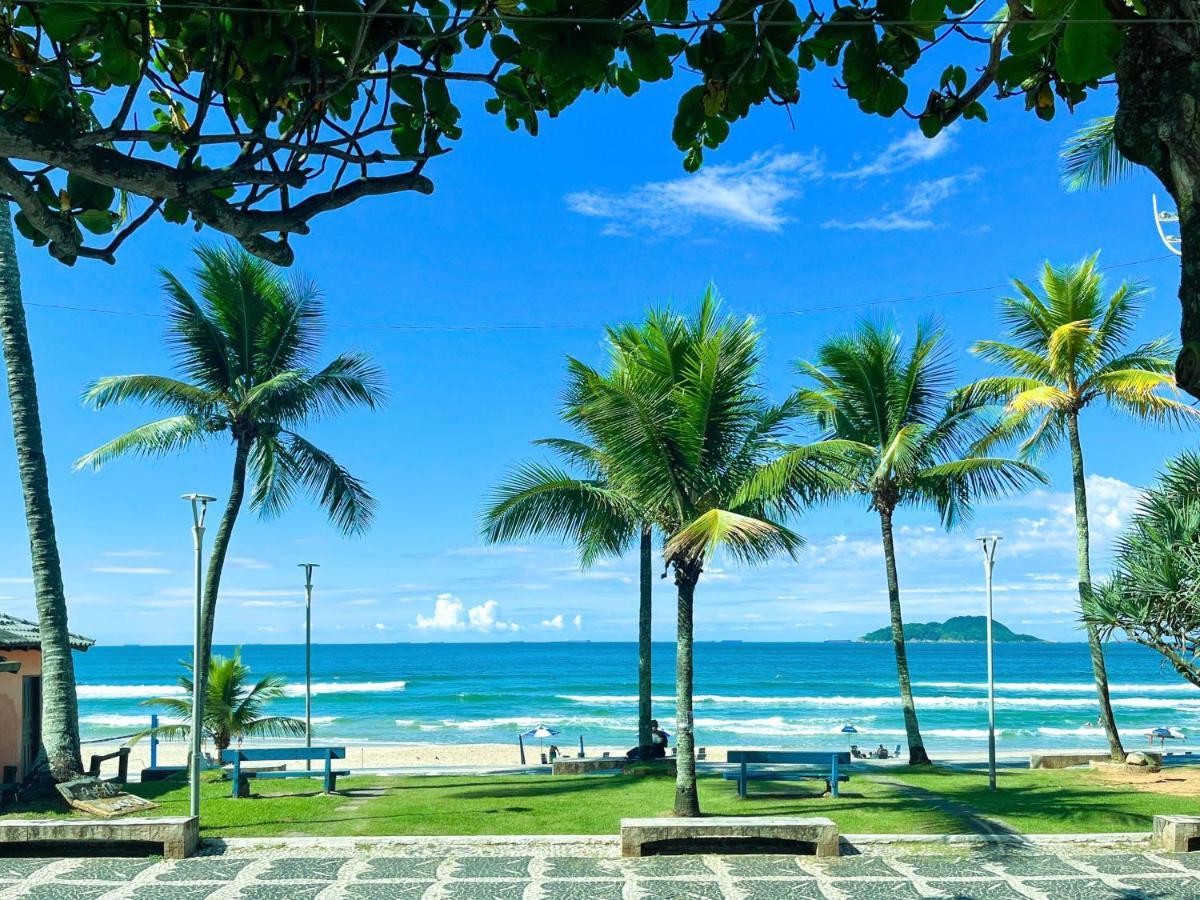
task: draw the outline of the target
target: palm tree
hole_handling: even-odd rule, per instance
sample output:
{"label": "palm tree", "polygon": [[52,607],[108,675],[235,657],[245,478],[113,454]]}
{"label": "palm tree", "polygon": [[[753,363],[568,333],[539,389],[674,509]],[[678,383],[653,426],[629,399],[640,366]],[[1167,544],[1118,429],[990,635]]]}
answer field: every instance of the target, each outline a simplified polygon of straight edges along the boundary
{"label": "palm tree", "polygon": [[1129,526],[1118,541],[1111,579],[1091,592],[1084,606],[1084,617],[1106,641],[1118,630],[1128,638],[1159,653],[1188,682],[1200,688],[1200,601],[1195,588],[1200,576],[1200,453],[1186,452],[1168,462],[1157,483],[1144,494]]}
{"label": "palm tree", "polygon": [[[620,556],[637,536],[639,545],[639,587],[638,744],[644,748],[651,744],[652,695],[651,658],[653,528],[648,515],[637,510],[633,500],[614,487],[606,472],[606,457],[602,450],[586,442],[562,439],[547,439],[534,442],[550,449],[563,458],[564,465],[575,465],[584,471],[579,477],[563,466],[534,463],[520,464],[493,493],[483,514],[484,537],[491,544],[538,535],[554,535],[578,545],[581,563],[586,569],[602,556]],[[589,437],[580,399],[569,403],[563,414]]]}
{"label": "palm tree", "polygon": [[[739,561],[756,564],[778,553],[797,554],[803,540],[779,520],[783,504],[765,488],[751,493],[755,477],[773,456],[792,409],[769,404],[758,383],[760,335],[753,320],[721,316],[715,291],[708,289],[695,316],[688,319],[665,311],[651,313],[644,325],[609,329],[610,365],[604,373],[572,360],[569,397],[585,398],[577,412],[606,451],[606,474],[639,509],[654,513],[654,525],[666,538],[663,555],[677,588],[676,703],[677,782],[674,808],[677,816],[696,816],[700,813],[695,774],[693,714],[693,614],[696,588],[705,566],[718,550]],[[803,483],[803,472],[818,478],[816,464],[797,466],[793,484]]]}
{"label": "palm tree", "polygon": [[323,315],[321,298],[312,283],[285,280],[272,265],[233,247],[201,247],[197,252],[199,297],[194,296],[174,274],[163,271],[169,319],[168,339],[184,378],[142,374],[101,377],[86,390],[83,398],[98,409],[128,401],[146,402],[171,414],[133,429],[83,456],[75,465],[97,469],[122,456],[164,456],[222,436],[233,444],[234,455],[231,487],[216,534],[203,590],[201,663],[210,657],[221,574],[236,520],[244,501],[248,474],[252,481],[250,507],[267,517],[282,513],[298,489],[311,495],[343,534],[358,534],[371,524],[375,501],[362,482],[297,431],[316,420],[358,406],[374,409],[383,401],[382,373],[365,353],[343,353],[320,369],[315,366]]}
{"label": "palm tree", "polygon": [[[982,379],[965,390],[964,395],[978,401],[1006,403],[1006,420],[993,438],[1025,437],[1018,453],[1024,459],[1038,459],[1066,439],[1070,447],[1076,524],[1078,595],[1084,605],[1091,590],[1090,541],[1084,461],[1079,432],[1079,413],[1099,401],[1141,422],[1164,424],[1196,417],[1196,411],[1173,396],[1173,351],[1165,337],[1127,349],[1145,287],[1124,283],[1106,298],[1095,255],[1072,266],[1057,269],[1046,263],[1041,276],[1042,296],[1017,279],[1013,282],[1019,296],[1001,299],[1001,316],[1008,329],[1008,341],[980,341],[972,349],[983,358],[1013,373]],[[1100,713],[1114,760],[1125,758],[1111,707],[1103,648],[1094,626],[1086,626]]]}
{"label": "palm tree", "polygon": [[[266,715],[265,710],[270,702],[285,696],[286,682],[280,675],[268,674],[253,682],[249,681],[250,669],[241,659],[241,648],[236,648],[232,657],[213,655],[209,661],[203,718],[204,737],[211,740],[218,751],[227,749],[232,742],[255,737],[296,737],[305,735],[305,721],[296,718]],[[184,696],[153,698],[142,702],[165,710],[180,722],[159,727],[156,733],[162,737],[185,737],[190,733],[192,710],[192,677],[188,674],[177,679]],[[136,735],[135,741],[151,733],[147,731]],[[183,666],[191,673],[192,666],[184,661]]]}
{"label": "palm tree", "polygon": [[52,780],[62,783],[82,773],[77,699],[73,663],[68,631],[67,610],[50,496],[32,354],[26,325],[12,223],[6,201],[0,218],[0,337],[6,369],[8,394],[12,412],[13,432],[30,543],[34,597],[38,617],[41,648],[41,751]]}
{"label": "palm tree", "polygon": [[[896,326],[864,321],[852,332],[829,339],[818,348],[815,363],[800,362],[796,368],[812,385],[798,390],[794,398],[804,418],[821,431],[823,440],[841,440],[857,449],[846,456],[834,494],[863,497],[880,518],[891,626],[910,765],[929,764],[913,700],[905,642],[893,528],[894,514],[900,505],[934,508],[948,530],[968,517],[974,500],[997,498],[1043,478],[1039,472],[1027,463],[977,454],[971,449],[991,424],[984,406],[949,396],[955,374],[943,332],[927,322],[920,325],[911,347],[906,351]],[[790,454],[779,461],[768,477],[785,472],[792,462]]]}

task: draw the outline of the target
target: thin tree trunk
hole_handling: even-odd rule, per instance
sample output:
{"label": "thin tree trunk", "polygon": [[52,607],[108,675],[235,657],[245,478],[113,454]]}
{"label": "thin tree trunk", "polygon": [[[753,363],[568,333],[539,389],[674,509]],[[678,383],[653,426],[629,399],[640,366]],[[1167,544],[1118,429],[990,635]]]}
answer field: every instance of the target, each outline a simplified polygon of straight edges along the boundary
{"label": "thin tree trunk", "polygon": [[652,669],[651,665],[652,647],[651,633],[652,629],[652,571],[653,561],[652,532],[649,527],[643,527],[640,542],[640,592],[639,615],[639,683],[638,738],[639,746],[644,752],[652,743],[651,727],[652,709]]}
{"label": "thin tree trunk", "polygon": [[[1071,413],[1067,421],[1067,427],[1071,453],[1077,544],[1077,577],[1079,598],[1082,609],[1091,590],[1090,555],[1090,533],[1083,456],[1079,435],[1077,413]],[[1112,758],[1116,761],[1123,761],[1125,756],[1112,709],[1103,647],[1095,626],[1089,623],[1086,627],[1090,654],[1100,712],[1100,719],[1107,737]]]}
{"label": "thin tree trunk", "polygon": [[1176,364],[1176,380],[1181,388],[1200,399],[1200,66],[1200,30],[1193,24],[1200,19],[1200,0],[1147,0],[1143,27],[1128,27],[1117,61],[1118,104],[1114,133],[1119,151],[1128,159],[1151,169],[1173,198],[1179,218],[1182,258],[1179,298],[1181,307],[1181,349]]}
{"label": "thin tree trunk", "polygon": [[214,539],[204,583],[202,611],[202,636],[199,662],[200,672],[192,674],[200,679],[199,697],[206,698],[209,668],[212,652],[215,616],[223,568],[233,531],[244,497],[247,466],[250,448],[250,441],[238,439],[231,486]]}
{"label": "thin tree trunk", "polygon": [[66,781],[82,773],[77,700],[65,596],[50,497],[33,363],[23,306],[11,215],[5,202],[0,227],[0,330],[12,416],[14,438],[31,551],[33,584],[41,642],[42,750],[54,781]]}
{"label": "thin tree trunk", "polygon": [[696,782],[695,753],[693,714],[693,623],[694,591],[701,573],[700,562],[676,564],[675,575],[677,590],[676,695],[676,731],[677,777],[674,811],[676,816],[695,817],[701,814]]}
{"label": "thin tree trunk", "polygon": [[907,657],[893,535],[892,514],[891,509],[879,509],[880,516],[888,591],[891,626],[901,702],[907,740],[910,765],[929,765],[931,762],[923,743],[912,693]]}

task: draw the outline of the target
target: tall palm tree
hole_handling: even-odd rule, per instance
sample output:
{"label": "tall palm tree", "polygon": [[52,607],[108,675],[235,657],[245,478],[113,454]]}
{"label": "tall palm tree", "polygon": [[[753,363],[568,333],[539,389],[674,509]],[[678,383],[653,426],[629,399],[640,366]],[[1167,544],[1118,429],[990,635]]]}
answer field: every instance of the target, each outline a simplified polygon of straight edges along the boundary
{"label": "tall palm tree", "polygon": [[[947,529],[969,517],[973,501],[991,499],[1019,490],[1043,477],[1033,466],[1020,461],[981,455],[971,449],[992,423],[983,405],[950,397],[955,375],[944,333],[927,322],[920,325],[910,348],[906,349],[895,325],[863,321],[852,331],[829,339],[819,347],[814,362],[799,362],[796,369],[810,383],[794,395],[802,416],[820,431],[824,440],[841,440],[857,449],[846,456],[834,494],[862,497],[880,517],[893,642],[910,765],[929,764],[913,699],[905,642],[893,526],[895,511],[903,505],[935,509]],[[791,455],[782,457],[767,477],[786,472]]]}
{"label": "tall palm tree", "polygon": [[[1195,419],[1197,411],[1174,397],[1173,352],[1168,339],[1162,338],[1128,348],[1145,287],[1124,283],[1107,298],[1095,255],[1074,265],[1056,269],[1046,262],[1041,275],[1041,295],[1019,280],[1013,280],[1018,296],[1001,299],[1001,317],[1007,328],[1007,341],[979,341],[973,352],[1012,373],[983,379],[965,389],[964,396],[976,401],[1006,403],[1006,419],[992,440],[1023,437],[1018,454],[1024,459],[1037,459],[1067,440],[1070,449],[1076,526],[1078,596],[1083,605],[1091,592],[1090,540],[1084,460],[1079,431],[1080,412],[1099,401],[1142,422],[1163,424]],[[1086,626],[1100,714],[1114,760],[1125,758],[1111,706],[1103,647],[1093,624]]]}
{"label": "tall palm tree", "polygon": [[23,305],[11,216],[6,201],[0,213],[0,335],[6,371],[8,394],[12,412],[13,431],[31,552],[34,598],[38,616],[41,649],[41,751],[51,778],[61,783],[82,773],[78,712],[73,663],[68,631],[67,610],[48,481],[33,361]]}
{"label": "tall palm tree", "polygon": [[[607,473],[639,509],[654,512],[654,525],[665,535],[664,558],[677,588],[676,692],[677,781],[674,808],[677,816],[697,816],[700,812],[695,773],[693,713],[693,616],[696,588],[706,564],[718,550],[739,561],[756,564],[778,553],[797,554],[803,540],[780,520],[783,505],[766,489],[750,494],[754,478],[773,457],[792,409],[769,404],[757,381],[760,367],[759,333],[753,320],[722,316],[714,290],[708,290],[695,317],[685,318],[666,311],[651,313],[644,325],[609,329],[610,364],[604,373],[575,360],[571,364],[571,397],[588,398],[579,411],[607,451]],[[802,482],[801,469],[817,478],[815,465],[797,466],[794,484]]]}
{"label": "tall palm tree", "polygon": [[250,507],[267,517],[282,513],[298,489],[311,495],[341,532],[355,535],[370,525],[376,502],[362,482],[297,431],[314,421],[360,405],[374,410],[384,399],[381,370],[362,352],[343,353],[321,368],[315,367],[323,316],[321,297],[312,283],[285,279],[274,266],[233,247],[201,247],[195,274],[200,296],[194,296],[174,274],[163,271],[169,321],[168,339],[184,378],[142,374],[101,377],[86,390],[83,398],[98,409],[129,401],[148,403],[172,414],[125,433],[80,458],[75,466],[97,468],[123,456],[164,456],[213,440],[229,440],[234,450],[232,482],[215,537],[203,591],[201,662],[210,657],[221,575],[237,517],[244,502],[248,475],[252,481]]}
{"label": "tall palm tree", "polygon": [[[633,500],[619,491],[608,474],[605,453],[596,446],[582,441],[562,439],[547,439],[534,442],[552,450],[563,459],[563,466],[528,462],[515,469],[495,490],[483,513],[484,538],[491,544],[539,535],[554,535],[576,544],[584,568],[603,557],[624,554],[636,536],[639,546],[639,590],[638,743],[643,749],[651,745],[652,693],[652,593],[653,527],[649,516],[638,511]],[[582,399],[569,400],[563,415],[594,441],[581,410]],[[575,476],[566,465],[583,469],[583,475]]]}
{"label": "tall palm tree", "polygon": [[[295,737],[305,735],[305,722],[297,718],[267,715],[266,708],[270,702],[285,696],[286,682],[280,675],[268,674],[255,681],[250,680],[250,668],[241,660],[241,648],[236,648],[232,657],[212,656],[209,662],[203,716],[204,736],[212,741],[218,751],[227,749],[232,742],[255,737]],[[148,699],[142,703],[164,709],[180,722],[159,727],[155,732],[162,737],[185,737],[190,733],[192,710],[192,691],[191,664],[183,662],[189,673],[177,679],[184,695]],[[148,731],[135,736],[135,740],[150,735]]]}

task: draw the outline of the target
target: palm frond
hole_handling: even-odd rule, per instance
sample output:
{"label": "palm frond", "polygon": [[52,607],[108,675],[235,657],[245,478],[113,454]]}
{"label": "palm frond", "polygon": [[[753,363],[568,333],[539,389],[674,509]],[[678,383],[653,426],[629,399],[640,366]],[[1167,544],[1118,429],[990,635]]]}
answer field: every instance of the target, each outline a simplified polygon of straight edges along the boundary
{"label": "palm frond", "polygon": [[804,545],[803,539],[782,525],[765,519],[742,515],[728,510],[713,508],[702,513],[669,537],[664,550],[666,560],[707,561],[720,549],[745,562],[763,561],[781,552],[794,556]]}
{"label": "palm frond", "polygon": [[76,470],[90,468],[97,470],[109,462],[125,456],[138,456],[145,457],[164,456],[203,441],[211,434],[213,420],[191,415],[181,415],[163,419],[140,426],[108,442],[79,458],[73,465]]}
{"label": "palm frond", "polygon": [[283,433],[288,461],[297,484],[308,490],[338,528],[345,534],[357,534],[366,530],[373,520],[376,501],[362,482],[334,460],[331,456],[296,433],[288,431]]}
{"label": "palm frond", "polygon": [[1086,189],[1107,187],[1123,179],[1136,170],[1137,165],[1126,159],[1117,148],[1115,137],[1115,116],[1097,117],[1075,132],[1065,143],[1060,153],[1060,161],[1063,187],[1072,192]]}
{"label": "palm frond", "polygon": [[208,390],[170,377],[144,374],[101,377],[86,387],[82,400],[98,409],[124,402],[144,402],[176,412],[200,415],[208,415],[218,408],[221,397]]}

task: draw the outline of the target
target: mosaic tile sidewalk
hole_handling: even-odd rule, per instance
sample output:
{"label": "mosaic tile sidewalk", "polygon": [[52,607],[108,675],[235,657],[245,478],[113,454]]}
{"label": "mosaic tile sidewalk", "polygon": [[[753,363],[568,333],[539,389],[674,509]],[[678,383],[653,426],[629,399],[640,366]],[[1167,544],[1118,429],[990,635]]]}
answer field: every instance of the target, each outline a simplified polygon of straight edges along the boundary
{"label": "mosaic tile sidewalk", "polygon": [[179,861],[112,858],[74,859],[0,859],[0,898],[49,900],[235,900],[336,900],[340,898],[394,898],[398,900],[715,900],[906,900],[923,897],[963,900],[1015,900],[1021,898],[1080,900],[1200,899],[1200,856],[1134,852],[1089,853],[1039,850],[867,854],[825,861],[783,856],[705,856],[622,859],[556,847],[537,853],[482,854],[476,847],[452,853],[374,847],[336,854],[292,850],[236,851]]}

